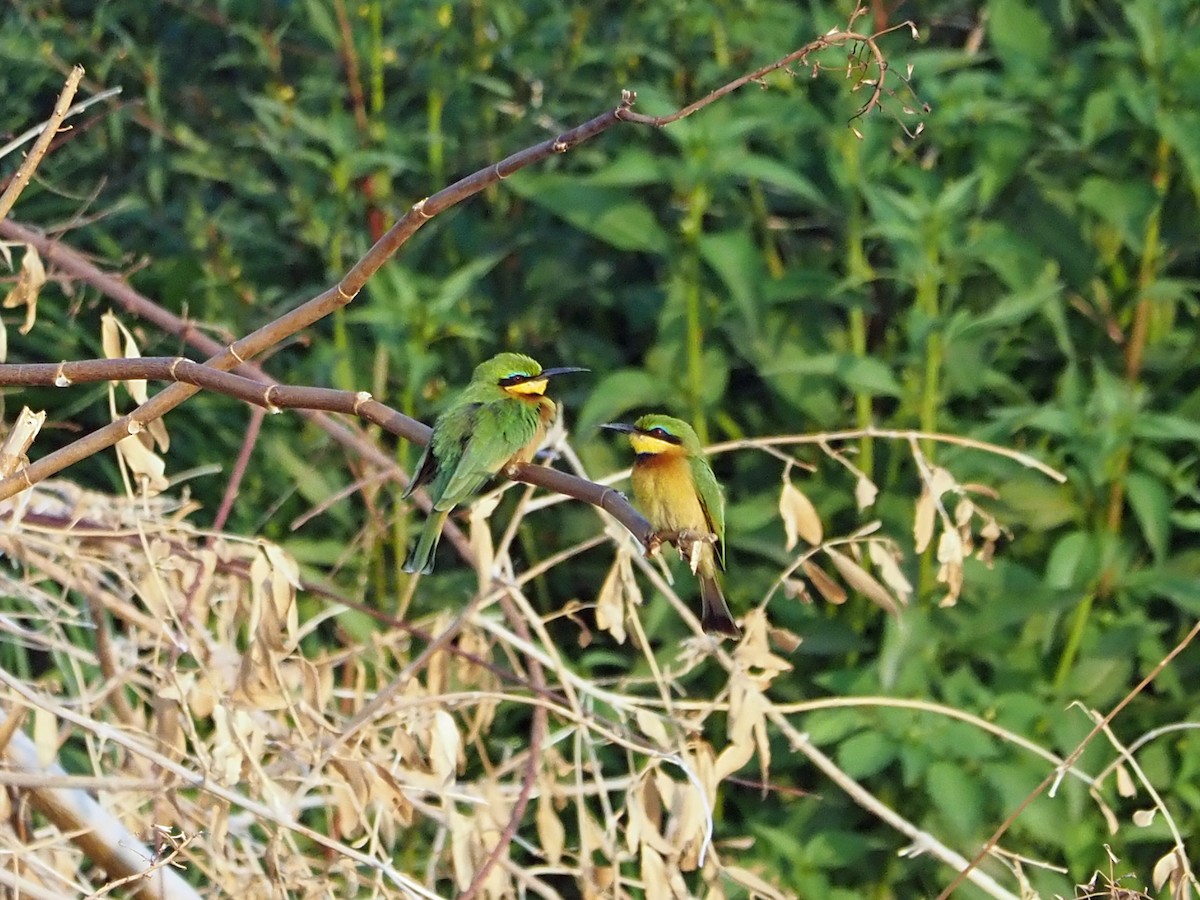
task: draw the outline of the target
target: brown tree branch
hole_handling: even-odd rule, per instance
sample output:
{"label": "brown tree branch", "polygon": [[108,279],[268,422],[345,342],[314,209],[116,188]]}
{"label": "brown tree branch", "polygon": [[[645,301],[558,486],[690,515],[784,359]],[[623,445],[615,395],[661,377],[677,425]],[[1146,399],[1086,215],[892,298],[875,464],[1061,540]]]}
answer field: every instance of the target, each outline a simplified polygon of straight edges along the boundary
{"label": "brown tree branch", "polygon": [[[191,322],[173,314],[134,289],[119,277],[98,268],[78,251],[54,239],[8,219],[0,221],[0,236],[34,246],[46,261],[75,278],[96,288],[129,312],[152,323],[202,352],[211,355],[220,353],[225,346]],[[301,408],[299,414],[328,434],[337,443],[371,463],[403,486],[408,484],[408,476],[365,435],[351,428],[320,410]],[[444,537],[465,560],[470,558],[469,542],[461,530],[449,520],[443,530]],[[242,363],[231,370],[264,386],[275,383],[261,367],[254,363]],[[59,385],[55,380],[46,381],[46,369],[31,369],[29,377],[39,380],[9,382],[24,385]],[[431,507],[428,495],[422,490],[416,496],[416,502],[425,512]],[[84,370],[68,368],[78,381],[89,380]],[[53,368],[57,374],[59,364],[34,364]],[[103,365],[120,361],[104,360]],[[256,392],[246,388],[247,394]],[[108,375],[99,380],[110,380]]]}
{"label": "brown tree branch", "polygon": [[[215,369],[182,357],[142,357],[138,358],[83,360],[53,364],[49,363],[0,365],[0,386],[69,386],[77,383],[141,379],[171,381],[224,394],[274,413],[286,409],[315,410],[353,415],[420,446],[428,443],[431,428],[373,399],[368,393],[313,387],[296,387],[261,381]],[[618,490],[534,463],[509,466],[504,476],[586,502],[612,515],[647,547],[654,534],[649,524]]]}

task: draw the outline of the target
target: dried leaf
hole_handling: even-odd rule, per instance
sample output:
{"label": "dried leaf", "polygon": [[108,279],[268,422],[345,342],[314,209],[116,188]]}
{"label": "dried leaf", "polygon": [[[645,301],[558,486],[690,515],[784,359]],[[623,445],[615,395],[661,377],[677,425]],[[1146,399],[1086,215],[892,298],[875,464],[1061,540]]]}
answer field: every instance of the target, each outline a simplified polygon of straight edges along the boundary
{"label": "dried leaf", "polygon": [[826,552],[841,575],[850,586],[892,615],[899,615],[899,605],[895,597],[878,581],[856,562],[833,548],[827,548]]}
{"label": "dried leaf", "polygon": [[638,726],[642,733],[656,745],[663,748],[670,748],[672,744],[664,724],[662,718],[640,707],[636,709],[635,716]]}
{"label": "dried leaf", "polygon": [[562,858],[565,845],[566,834],[565,829],[556,811],[549,791],[544,787],[538,799],[535,817],[538,836],[542,852],[551,865],[558,865]]}
{"label": "dried leaf", "polygon": [[451,843],[451,857],[456,885],[459,891],[465,891],[472,883],[475,873],[476,865],[473,852],[478,846],[478,838],[473,817],[467,816],[458,811],[454,804],[449,804],[446,823]]}
{"label": "dried leaf", "polygon": [[38,761],[44,767],[48,767],[56,761],[58,750],[58,724],[57,717],[51,712],[39,706],[33,709],[33,739],[37,752]]}
{"label": "dried leaf", "polygon": [[1136,796],[1137,792],[1136,787],[1133,780],[1124,764],[1122,763],[1117,765],[1116,770],[1116,776],[1117,788],[1119,796],[1127,798]]}
{"label": "dried leaf", "polygon": [[937,582],[947,585],[947,593],[939,602],[939,606],[944,608],[955,605],[961,594],[964,581],[963,568],[961,564],[949,563],[940,566],[937,576]]}
{"label": "dried leaf", "polygon": [[746,765],[752,757],[754,752],[754,743],[748,740],[740,744],[730,743],[722,750],[715,763],[715,775],[719,781],[738,771]]}
{"label": "dried leaf", "polygon": [[444,710],[435,710],[433,727],[430,737],[430,763],[432,771],[444,786],[453,782],[458,770],[463,751],[459,732],[453,717]]}
{"label": "dried leaf", "polygon": [[939,606],[946,607],[954,605],[960,595],[963,584],[963,561],[964,555],[962,541],[958,532],[953,529],[944,529],[938,542],[937,558],[941,565],[936,580],[946,585],[948,590],[946,596],[939,602]]}
{"label": "dried leaf", "polygon": [[103,314],[101,320],[101,346],[104,357],[108,359],[121,358],[121,345],[119,324],[114,314],[110,311]]}
{"label": "dried leaf", "polygon": [[669,898],[673,896],[671,891],[665,864],[661,855],[647,844],[643,844],[641,850],[641,861],[640,870],[644,893],[646,897]]}
{"label": "dried leaf", "polygon": [[624,622],[624,603],[625,581],[620,574],[621,556],[625,554],[623,550],[618,552],[618,557],[611,568],[602,585],[596,600],[595,609],[596,624],[600,630],[609,632],[618,643],[624,643],[627,637]]}
{"label": "dried leaf", "polygon": [[1152,872],[1152,883],[1155,890],[1159,891],[1169,881],[1174,882],[1183,876],[1184,869],[1176,848],[1157,860]]}
{"label": "dried leaf", "polygon": [[796,546],[799,537],[811,545],[816,546],[823,541],[823,527],[819,516],[814,506],[804,493],[795,487],[789,479],[784,479],[779,502],[779,512],[784,524],[786,536],[785,547],[790,551]]}
{"label": "dried leaf", "polygon": [[807,585],[803,580],[795,578],[788,578],[784,582],[785,595],[790,599],[799,599],[802,603],[810,604],[814,601],[808,591]]}
{"label": "dried leaf", "polygon": [[0,305],[5,309],[17,308],[24,305],[26,309],[24,322],[18,330],[21,335],[28,334],[35,323],[38,297],[40,291],[46,280],[45,269],[39,254],[33,246],[27,244],[17,280]]}
{"label": "dried leaf", "polygon": [[485,592],[492,583],[495,560],[495,551],[488,521],[500,502],[501,494],[498,490],[482,497],[469,507],[468,524],[469,540],[480,590]]}
{"label": "dried leaf", "polygon": [[289,707],[288,693],[281,681],[272,649],[260,635],[253,640],[242,658],[233,695],[235,702],[260,710],[279,710]]}
{"label": "dried leaf", "polygon": [[413,807],[403,787],[391,773],[377,763],[372,763],[376,776],[387,792],[393,816],[400,825],[405,826],[411,825],[413,818]]}
{"label": "dried leaf", "polygon": [[155,418],[145,424],[146,431],[150,436],[160,452],[165,453],[170,449],[170,441],[169,434],[166,428],[165,420],[161,418]]}
{"label": "dried leaf", "polygon": [[803,638],[791,631],[781,627],[768,627],[768,633],[769,639],[772,644],[783,652],[788,654],[792,653],[801,645]]}
{"label": "dried leaf", "polygon": [[913,592],[912,586],[903,573],[898,562],[898,553],[894,552],[888,544],[882,541],[871,541],[868,545],[868,556],[876,567],[885,584],[893,591],[902,604],[907,604]]}
{"label": "dried leaf", "polygon": [[165,461],[143,444],[136,435],[130,435],[117,442],[116,447],[119,455],[127,466],[145,495],[153,497],[169,487],[169,482],[165,477]]}
{"label": "dried leaf", "polygon": [[858,509],[861,511],[873,505],[878,495],[879,490],[876,484],[865,476],[860,475],[856,482],[855,491],[855,497]]}
{"label": "dried leaf", "polygon": [[739,673],[730,679],[730,711],[727,723],[727,732],[730,744],[717,758],[714,769],[714,776],[719,781],[741,768],[752,757],[754,749],[758,750],[761,766],[765,780],[770,758],[770,750],[766,730],[766,713],[771,705],[756,682],[746,674]]}
{"label": "dried leaf", "polygon": [[914,524],[914,537],[916,553],[922,553],[928,547],[933,535],[935,521],[941,496],[951,490],[957,488],[957,482],[949,471],[940,467],[933,467],[930,471],[916,505]]}
{"label": "dried leaf", "polygon": [[843,588],[813,562],[807,560],[801,565],[811,584],[826,601],[839,606],[847,601],[847,594]]}
{"label": "dried leaf", "polygon": [[954,512],[954,523],[961,529],[968,526],[974,514],[975,506],[968,497],[962,497],[956,505]]}
{"label": "dried leaf", "polygon": [[932,538],[936,517],[936,502],[926,486],[922,490],[915,507],[914,526],[913,532],[915,549],[918,554],[923,553],[928,546]]}
{"label": "dried leaf", "polygon": [[1120,826],[1118,818],[1108,805],[1099,800],[1098,794],[1093,793],[1093,798],[1098,800],[1098,805],[1107,825],[1110,834],[1114,834],[1118,833]]}
{"label": "dried leaf", "polygon": [[36,413],[24,406],[13,424],[0,447],[0,476],[9,476],[27,463],[27,451],[36,437],[45,421],[46,415],[44,411]]}
{"label": "dried leaf", "polygon": [[1147,827],[1152,824],[1157,812],[1155,808],[1146,809],[1135,811],[1132,816],[1132,820],[1134,824],[1140,827]]}
{"label": "dried leaf", "polygon": [[[101,325],[102,349],[106,358],[113,359],[137,359],[141,356],[139,347],[131,331],[123,325],[113,312],[109,311],[102,316]],[[146,379],[125,379],[123,383],[128,393],[138,405],[145,403],[148,398]]]}

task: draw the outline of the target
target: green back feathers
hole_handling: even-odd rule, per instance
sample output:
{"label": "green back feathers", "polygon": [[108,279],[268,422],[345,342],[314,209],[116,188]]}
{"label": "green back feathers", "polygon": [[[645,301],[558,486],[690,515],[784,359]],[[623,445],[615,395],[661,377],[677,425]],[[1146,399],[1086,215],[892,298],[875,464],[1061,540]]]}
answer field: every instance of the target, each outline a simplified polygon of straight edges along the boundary
{"label": "green back feathers", "polygon": [[503,352],[477,365],[469,385],[452,400],[435,422],[431,439],[417,465],[416,474],[403,495],[408,496],[419,486],[428,484],[435,510],[447,510],[473,496],[511,457],[534,439],[540,426],[537,406],[512,397],[501,385],[501,381],[514,376],[535,376],[543,372],[540,363],[525,354]]}

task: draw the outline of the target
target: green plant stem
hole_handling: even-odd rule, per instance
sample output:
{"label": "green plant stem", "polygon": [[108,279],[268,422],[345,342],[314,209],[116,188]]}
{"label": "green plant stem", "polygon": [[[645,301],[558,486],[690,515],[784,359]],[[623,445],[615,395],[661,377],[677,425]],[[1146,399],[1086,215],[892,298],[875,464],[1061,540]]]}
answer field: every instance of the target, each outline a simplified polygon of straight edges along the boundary
{"label": "green plant stem", "polygon": [[683,285],[685,309],[685,345],[689,415],[702,442],[708,442],[707,427],[701,403],[704,376],[703,355],[704,334],[701,313],[701,301],[702,297],[700,273],[701,263],[696,245],[703,228],[703,218],[708,206],[708,194],[704,186],[696,186],[689,194],[688,215],[680,226],[686,249],[683,271]]}
{"label": "green plant stem", "polygon": [[1056,670],[1053,683],[1056,691],[1062,690],[1070,673],[1084,636],[1087,624],[1096,594],[1090,591],[1080,602],[1072,619],[1066,642]]}
{"label": "green plant stem", "polygon": [[[935,241],[931,236],[926,249],[925,267],[917,283],[916,301],[918,307],[927,317],[929,332],[926,343],[919,413],[920,428],[924,433],[935,433],[938,429],[938,414],[940,395],[940,376],[944,355],[943,337],[941,331],[938,284],[939,253]],[[936,544],[932,544],[921,557],[919,568],[919,583],[921,594],[933,590],[935,582],[934,557]],[[924,438],[921,442],[921,451],[929,462],[933,461],[934,443]]]}
{"label": "green plant stem", "polygon": [[[867,258],[865,247],[865,228],[864,207],[861,190],[863,184],[859,141],[848,133],[842,140],[843,154],[849,185],[855,189],[853,202],[848,203],[849,213],[846,234],[846,271],[854,288],[862,287],[861,296],[864,302],[867,298],[866,287],[874,280],[875,274]],[[851,352],[859,359],[865,359],[868,355],[867,315],[863,306],[855,306],[849,313],[849,335]],[[856,390],[854,394],[855,417],[857,428],[866,429],[873,424],[873,396],[866,391]],[[858,465],[869,478],[874,478],[873,439],[865,437],[860,441]]]}
{"label": "green plant stem", "polygon": [[[926,271],[918,281],[916,299],[918,308],[928,317],[930,329],[925,348],[924,369],[919,410],[920,430],[930,433],[938,432],[938,412],[940,396],[940,375],[944,357],[943,336],[940,329],[937,272],[939,258],[937,248],[927,247]],[[931,441],[922,441],[922,451],[931,461],[934,447]]]}
{"label": "green plant stem", "polygon": [[[1125,379],[1132,389],[1139,381],[1148,340],[1152,306],[1148,291],[1156,279],[1162,255],[1160,243],[1161,211],[1169,183],[1170,145],[1161,137],[1157,145],[1155,170],[1152,178],[1158,197],[1158,203],[1150,215],[1146,224],[1137,281],[1138,299],[1125,352]],[[1103,530],[1109,539],[1096,590],[1077,607],[1055,677],[1055,688],[1061,687],[1074,662],[1089,619],[1094,597],[1106,599],[1112,594],[1116,580],[1117,545],[1124,517],[1125,495],[1125,482],[1131,459],[1131,445],[1127,443],[1119,451],[1113,477],[1110,483]]]}
{"label": "green plant stem", "polygon": [[[1125,351],[1125,380],[1132,389],[1140,379],[1149,333],[1149,326],[1153,310],[1148,291],[1157,278],[1162,252],[1160,244],[1161,210],[1169,181],[1170,145],[1161,137],[1157,145],[1155,170],[1152,180],[1158,195],[1158,203],[1148,218],[1143,237],[1143,247],[1137,278],[1138,299]],[[1124,516],[1125,494],[1125,482],[1131,458],[1131,446],[1127,443],[1120,451],[1110,486],[1105,517],[1105,531],[1114,538],[1119,534]],[[1111,593],[1116,574],[1111,563],[1103,570],[1098,591],[1100,597],[1107,597]]]}
{"label": "green plant stem", "polygon": [[427,97],[427,163],[429,170],[430,183],[439,184],[444,183],[444,149],[443,114],[445,99],[439,88],[431,88]]}

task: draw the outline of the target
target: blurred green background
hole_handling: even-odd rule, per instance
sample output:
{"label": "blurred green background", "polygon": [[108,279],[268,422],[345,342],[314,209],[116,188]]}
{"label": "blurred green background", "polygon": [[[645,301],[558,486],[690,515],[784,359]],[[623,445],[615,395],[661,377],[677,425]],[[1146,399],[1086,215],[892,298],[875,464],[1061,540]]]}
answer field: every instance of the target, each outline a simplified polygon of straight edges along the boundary
{"label": "blurred green background", "polygon": [[[366,391],[427,422],[480,359],[509,347],[595,374],[560,384],[578,451],[593,475],[628,464],[625,448],[594,430],[598,423],[657,408],[689,419],[708,441],[864,427],[919,428],[1020,447],[1068,474],[1063,486],[997,456],[940,446],[930,452],[961,481],[989,484],[1000,498],[980,501],[1009,531],[990,567],[971,560],[960,604],[940,610],[933,566],[907,540],[920,482],[906,444],[877,440],[854,444],[855,460],[882,488],[876,510],[858,513],[850,473],[812,448],[797,451],[816,471],[793,476],[837,535],[878,514],[901,543],[919,596],[898,622],[858,596],[842,607],[772,599],[771,620],[805,637],[774,700],[875,693],[936,700],[985,716],[1062,754],[1091,727],[1071,700],[1108,710],[1185,634],[1200,609],[1198,258],[1200,254],[1200,7],[1188,0],[928,2],[876,3],[858,29],[915,20],[919,39],[902,29],[882,40],[897,95],[850,129],[865,92],[849,93],[844,50],[821,56],[823,74],[778,74],[664,130],[626,125],[497,185],[426,225],[347,308],[264,362],[280,381]],[[21,222],[53,229],[169,309],[238,335],[254,329],[334,282],[397,214],[447,183],[614,106],[628,87],[642,112],[665,113],[847,21],[850,5],[764,0],[560,4],[547,2],[347,3],[341,24],[333,1],[145,3],[8,2],[0,35],[1,129],[12,135],[45,118],[71,64],[85,65],[87,91],[121,84],[124,95],[73,120],[78,134],[50,156],[12,214]],[[798,725],[882,799],[969,856],[1045,773],[1045,763],[957,722],[902,711],[851,709],[806,716]],[[229,526],[273,538],[350,594],[391,611],[404,584],[397,567],[416,520],[391,491],[345,499],[296,531],[292,521],[354,480],[361,466],[322,433],[290,414],[268,417]],[[742,857],[804,897],[927,897],[945,885],[946,871],[928,857],[898,858],[905,844],[778,743],[772,784],[817,792],[813,798],[727,786],[717,829],[760,838]],[[1019,818],[1003,845],[1070,870],[1026,872],[1046,897],[1108,869],[1107,842],[1140,886],[1171,843],[1162,821],[1137,829],[1128,816],[1147,802],[1113,797],[1122,828],[1111,835],[1083,788],[1070,781]],[[788,559],[778,516],[779,460],[743,450],[714,459],[731,499],[729,592],[735,612],[759,600]],[[211,522],[250,412],[225,398],[201,396],[170,416],[169,474],[219,464],[187,482]],[[33,333],[9,339],[10,362],[99,356],[100,295],[81,285],[47,292]],[[1152,741],[1138,756],[1193,846],[1200,821],[1200,734],[1182,729]],[[1189,649],[1116,722],[1121,739],[1196,717],[1200,655]],[[102,386],[19,397],[50,412],[40,451],[107,420]],[[535,593],[545,612],[594,595],[613,555],[607,545],[547,574]],[[570,503],[526,521],[519,545],[537,560],[597,530],[592,512]],[[427,581],[413,615],[468,596],[475,576],[444,556],[436,594]],[[580,670],[609,676],[642,664],[603,636],[578,655]],[[663,602],[644,610],[650,637],[668,647],[685,632]],[[108,455],[67,473],[95,487],[119,487]],[[143,355],[181,353],[178,339],[139,327]],[[1113,756],[1101,740],[1082,759],[1093,773]],[[399,444],[396,459],[411,466],[417,450]],[[925,130],[909,140],[897,120]]]}

